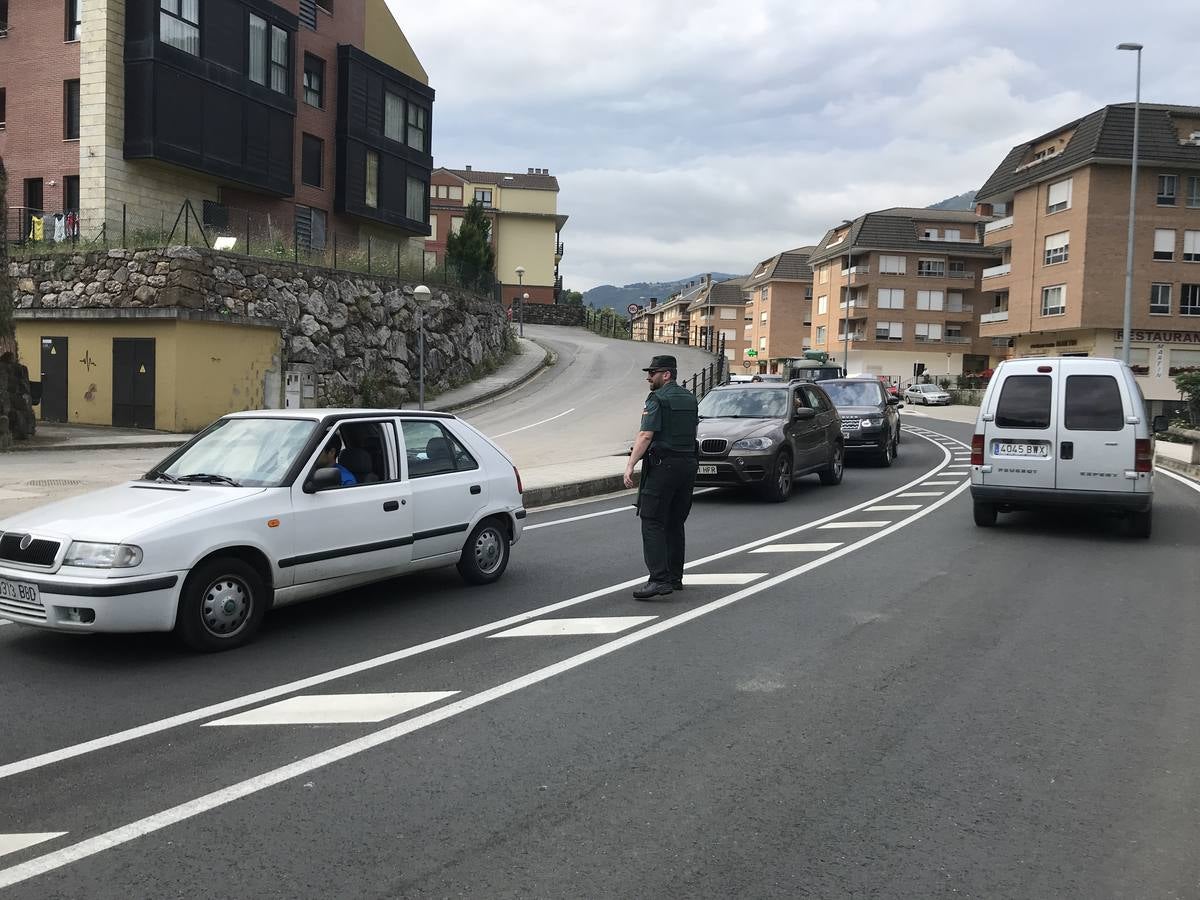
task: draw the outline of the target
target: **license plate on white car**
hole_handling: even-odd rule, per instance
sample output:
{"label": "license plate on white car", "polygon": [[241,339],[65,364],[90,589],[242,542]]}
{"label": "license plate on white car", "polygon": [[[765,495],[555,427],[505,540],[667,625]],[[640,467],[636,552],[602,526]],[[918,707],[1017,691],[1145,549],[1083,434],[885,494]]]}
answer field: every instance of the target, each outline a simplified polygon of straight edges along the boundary
{"label": "license plate on white car", "polygon": [[38,587],[32,584],[0,578],[0,600],[8,600],[18,604],[29,606],[42,606]]}
{"label": "license plate on white car", "polygon": [[1009,457],[1032,457],[1049,458],[1049,444],[1042,442],[1023,442],[998,440],[993,442],[992,451],[992,456]]}
{"label": "license plate on white car", "polygon": [[717,475],[717,465],[707,465],[703,464],[698,466],[698,475]]}

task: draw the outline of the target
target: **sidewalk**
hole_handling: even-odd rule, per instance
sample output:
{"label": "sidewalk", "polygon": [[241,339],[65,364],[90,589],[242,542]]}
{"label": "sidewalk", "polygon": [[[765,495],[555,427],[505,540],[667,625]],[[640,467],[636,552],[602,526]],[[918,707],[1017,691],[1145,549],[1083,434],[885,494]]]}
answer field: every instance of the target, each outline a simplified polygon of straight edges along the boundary
{"label": "sidewalk", "polygon": [[[139,429],[69,423],[39,423],[33,439],[16,444],[15,451],[48,450],[153,449],[179,447],[195,435]],[[493,374],[444,393],[425,405],[430,409],[452,412],[492,399],[524,384],[532,378],[545,366],[552,364],[553,354],[533,341],[518,339],[518,353]],[[416,404],[411,402],[405,408],[414,408]]]}

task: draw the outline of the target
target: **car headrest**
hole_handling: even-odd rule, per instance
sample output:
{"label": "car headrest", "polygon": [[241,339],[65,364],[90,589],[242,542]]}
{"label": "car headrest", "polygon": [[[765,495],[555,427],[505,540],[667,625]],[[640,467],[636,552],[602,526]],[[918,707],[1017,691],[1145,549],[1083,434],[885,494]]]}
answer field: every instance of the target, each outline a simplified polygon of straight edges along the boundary
{"label": "car headrest", "polygon": [[338,462],[358,478],[371,473],[372,467],[370,455],[364,448],[344,448],[339,455]]}
{"label": "car headrest", "polygon": [[449,460],[451,456],[449,442],[443,437],[436,437],[431,439],[427,442],[426,449],[426,455],[429,460]]}

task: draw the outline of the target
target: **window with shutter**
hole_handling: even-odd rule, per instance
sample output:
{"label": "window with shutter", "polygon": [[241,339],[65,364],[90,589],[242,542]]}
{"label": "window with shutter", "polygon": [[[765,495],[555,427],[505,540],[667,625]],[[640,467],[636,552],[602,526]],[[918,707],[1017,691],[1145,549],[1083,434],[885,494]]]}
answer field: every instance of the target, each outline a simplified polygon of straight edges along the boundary
{"label": "window with shutter", "polygon": [[1070,208],[1072,192],[1072,178],[1050,184],[1047,205],[1047,213],[1053,213]]}
{"label": "window with shutter", "polygon": [[1045,237],[1044,264],[1048,265],[1061,263],[1067,261],[1069,248],[1069,232],[1061,232]]}
{"label": "window with shutter", "polygon": [[1153,259],[1160,261],[1172,261],[1174,256],[1176,233],[1174,229],[1155,229]]}

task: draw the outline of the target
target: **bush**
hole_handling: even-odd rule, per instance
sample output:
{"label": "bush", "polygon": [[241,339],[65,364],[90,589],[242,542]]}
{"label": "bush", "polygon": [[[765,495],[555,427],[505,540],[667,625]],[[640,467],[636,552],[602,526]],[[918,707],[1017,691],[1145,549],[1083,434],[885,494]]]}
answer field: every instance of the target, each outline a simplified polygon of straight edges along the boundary
{"label": "bush", "polygon": [[1200,371],[1189,371],[1175,376],[1174,381],[1176,386],[1185,399],[1188,405],[1188,412],[1191,427],[1200,426]]}

